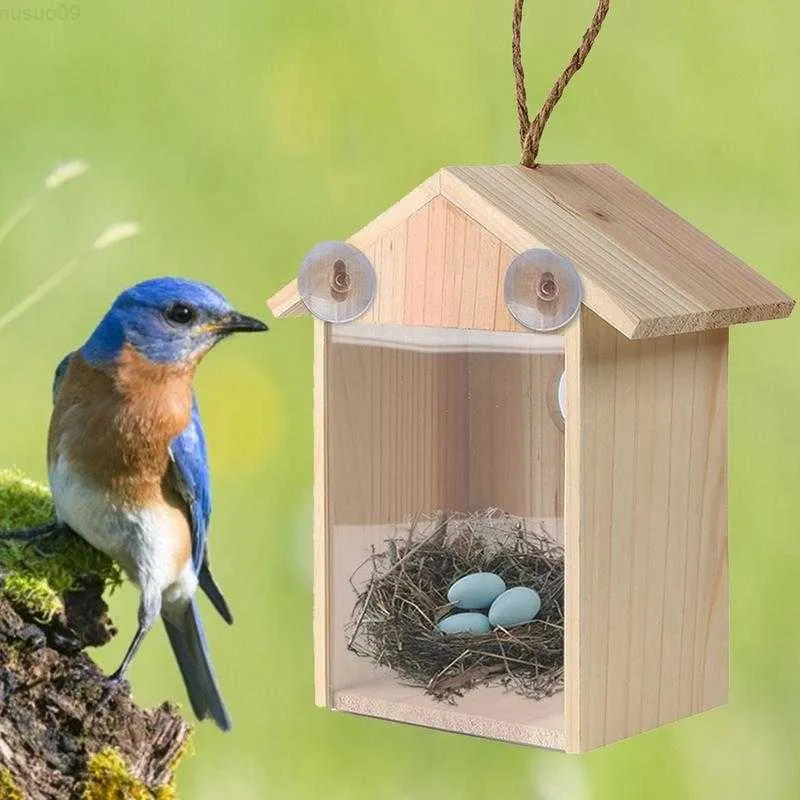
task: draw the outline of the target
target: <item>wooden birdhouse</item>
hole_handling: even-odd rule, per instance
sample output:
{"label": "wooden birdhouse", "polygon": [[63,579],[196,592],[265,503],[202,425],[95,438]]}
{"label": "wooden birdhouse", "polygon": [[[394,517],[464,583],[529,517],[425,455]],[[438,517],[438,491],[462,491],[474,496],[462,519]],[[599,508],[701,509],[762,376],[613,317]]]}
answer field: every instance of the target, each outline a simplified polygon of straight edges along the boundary
{"label": "wooden birdhouse", "polygon": [[[785,293],[607,165],[445,167],[342,244],[327,243],[312,250],[299,277],[268,301],[277,318],[315,313],[315,634],[317,703],[333,709],[570,752],[586,751],[722,704],[728,693],[727,440],[728,328],[735,324],[787,317],[795,304]],[[466,514],[496,508],[536,526],[563,549],[563,690],[538,699],[522,696],[501,683],[484,680],[446,702],[347,647],[354,608],[353,574],[422,513]]]}

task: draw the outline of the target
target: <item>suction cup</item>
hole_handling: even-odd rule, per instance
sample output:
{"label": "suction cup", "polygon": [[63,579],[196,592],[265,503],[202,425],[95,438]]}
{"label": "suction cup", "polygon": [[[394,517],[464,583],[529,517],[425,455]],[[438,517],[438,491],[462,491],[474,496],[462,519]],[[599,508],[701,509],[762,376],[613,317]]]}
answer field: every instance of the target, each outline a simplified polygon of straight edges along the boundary
{"label": "suction cup", "polygon": [[354,320],[368,309],[375,297],[377,281],[375,270],[369,260],[361,251],[349,244],[341,242],[322,242],[314,247],[305,258],[298,273],[298,288],[303,302],[315,317],[326,322],[345,323]]}
{"label": "suction cup", "polygon": [[504,285],[505,301],[512,316],[524,326],[532,330],[543,333],[555,331],[563,327],[575,317],[580,307],[583,297],[582,283],[573,263],[568,259],[548,249],[531,249],[520,254],[512,261],[507,270]]}

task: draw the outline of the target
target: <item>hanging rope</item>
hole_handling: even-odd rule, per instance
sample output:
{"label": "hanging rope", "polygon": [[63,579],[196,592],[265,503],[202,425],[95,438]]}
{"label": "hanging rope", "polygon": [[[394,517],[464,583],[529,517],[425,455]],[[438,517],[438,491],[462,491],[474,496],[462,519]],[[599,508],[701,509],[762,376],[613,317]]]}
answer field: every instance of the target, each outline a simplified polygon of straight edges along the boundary
{"label": "hanging rope", "polygon": [[514,12],[512,24],[512,59],[515,77],[517,110],[521,151],[521,164],[527,167],[535,168],[542,134],[549,118],[570,80],[583,65],[599,33],[609,9],[610,0],[599,0],[593,19],[572,59],[553,86],[532,123],[529,116],[520,41],[524,0],[515,0]]}

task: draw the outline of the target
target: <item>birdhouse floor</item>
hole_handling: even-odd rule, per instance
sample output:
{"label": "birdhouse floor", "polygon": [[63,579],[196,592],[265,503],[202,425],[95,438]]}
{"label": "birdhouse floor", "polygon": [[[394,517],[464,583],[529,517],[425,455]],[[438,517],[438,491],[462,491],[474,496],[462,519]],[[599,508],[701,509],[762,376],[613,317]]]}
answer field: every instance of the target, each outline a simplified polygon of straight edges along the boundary
{"label": "birdhouse floor", "polygon": [[564,725],[564,698],[563,693],[538,701],[523,698],[499,686],[483,687],[470,691],[454,705],[433,698],[420,689],[402,685],[395,676],[385,675],[333,693],[333,707],[338,710],[472,735],[560,750],[565,748]]}

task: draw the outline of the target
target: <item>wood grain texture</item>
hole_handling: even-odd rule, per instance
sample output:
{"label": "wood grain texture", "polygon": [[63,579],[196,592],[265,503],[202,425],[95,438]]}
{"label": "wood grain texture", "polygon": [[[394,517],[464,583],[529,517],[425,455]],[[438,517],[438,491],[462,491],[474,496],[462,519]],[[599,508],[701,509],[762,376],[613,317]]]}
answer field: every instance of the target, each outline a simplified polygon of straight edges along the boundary
{"label": "wood grain texture", "polygon": [[266,304],[272,313],[276,318],[284,318],[296,316],[302,316],[309,313],[299,294],[297,279],[295,278],[276,292],[268,299]]}
{"label": "wood grain texture", "polygon": [[314,681],[316,706],[329,706],[331,702],[330,653],[330,616],[333,602],[330,587],[329,461],[328,428],[328,379],[331,326],[315,319],[314,324],[314,472],[313,547],[314,552],[313,577]]}
{"label": "wood grain texture", "polygon": [[495,506],[522,517],[554,518],[560,521],[564,512],[564,433],[555,411],[556,382],[564,368],[563,355],[470,354],[469,361],[469,454],[469,508],[477,509]]}
{"label": "wood grain texture", "polygon": [[333,524],[379,524],[401,522],[414,513],[442,509],[463,509],[467,503],[468,454],[466,353],[441,354],[343,344],[332,344],[329,377],[329,434],[330,484]]}
{"label": "wood grain texture", "polygon": [[516,254],[496,237],[440,195],[413,212],[408,218],[382,233],[367,252],[378,274],[378,291],[375,303],[354,324],[423,326],[495,331],[525,331],[508,312],[501,291],[506,268]]}
{"label": "wood grain texture", "polygon": [[[349,240],[363,250],[386,238],[405,241],[403,256],[378,251],[375,264],[379,276],[378,313],[368,319],[503,330],[516,328],[502,301],[502,282],[506,267],[515,254],[529,248],[546,247],[571,258],[584,280],[585,305],[629,338],[640,339],[726,327],[740,323],[784,317],[792,312],[794,301],[759,274],[608,165],[542,165],[533,171],[517,165],[446,167]],[[277,316],[304,313],[295,285],[289,284],[268,302]],[[406,280],[404,296],[398,295],[396,269]],[[491,323],[488,311],[494,297],[496,319]],[[384,280],[390,287],[390,301],[382,296]]]}
{"label": "wood grain texture", "polygon": [[[376,241],[404,221],[412,214],[439,194],[440,174],[437,172],[349,238],[348,242],[365,252],[374,245]],[[266,302],[274,316],[278,318],[308,314],[308,310],[300,297],[296,279],[291,281],[279,290]]]}
{"label": "wood grain texture", "polygon": [[567,495],[565,511],[566,599],[565,709],[568,751],[582,752],[726,702],[728,683],[728,619],[726,486],[727,420],[727,330],[711,331],[641,342],[629,341],[587,308],[567,335]]}
{"label": "wood grain texture", "polygon": [[564,367],[561,353],[433,352],[345,343],[331,343],[328,391],[329,502],[333,524],[371,524],[400,523],[415,513],[439,510],[469,511],[495,506],[522,517],[557,518],[563,517],[564,435],[555,407],[556,382]]}
{"label": "wood grain texture", "polygon": [[378,678],[372,681],[335,693],[333,707],[338,710],[481,737],[563,751],[565,745],[564,730],[563,695],[558,694],[538,702],[523,699],[498,687],[481,689],[468,693],[455,707],[425,695],[421,690],[401,685],[391,678]]}
{"label": "wood grain texture", "polygon": [[516,251],[543,245],[572,259],[583,279],[586,305],[629,338],[647,338],[730,326],[734,324],[789,316],[795,302],[762,276],[607,165],[543,165],[532,171],[521,166],[455,167],[442,170],[441,193]]}

